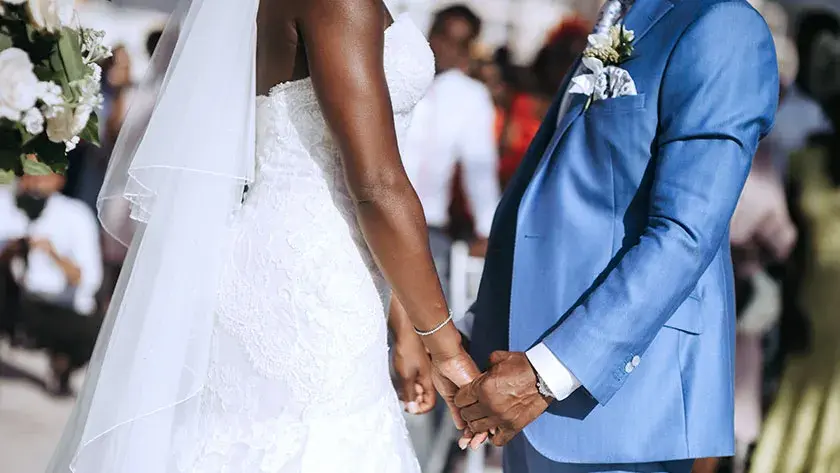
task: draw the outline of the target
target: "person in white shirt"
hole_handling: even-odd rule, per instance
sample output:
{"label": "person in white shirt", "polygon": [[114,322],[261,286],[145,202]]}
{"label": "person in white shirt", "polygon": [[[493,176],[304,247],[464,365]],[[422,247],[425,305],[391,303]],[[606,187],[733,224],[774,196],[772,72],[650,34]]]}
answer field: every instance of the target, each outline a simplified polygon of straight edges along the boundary
{"label": "person in white shirt", "polygon": [[407,173],[421,201],[430,231],[431,248],[443,285],[447,282],[451,241],[447,231],[455,170],[457,165],[461,166],[463,185],[475,225],[475,239],[472,245],[473,255],[483,255],[496,206],[500,197],[498,177],[498,155],[494,129],[495,109],[490,92],[484,84],[470,77],[464,71],[469,67],[471,47],[481,31],[481,20],[465,5],[453,5],[436,13],[428,39],[435,55],[437,75],[428,93],[415,109],[411,125],[405,138],[400,145],[403,162]]}
{"label": "person in white shirt", "polygon": [[[498,158],[494,127],[495,110],[490,91],[480,82],[465,74],[470,65],[470,51],[481,30],[481,19],[465,5],[454,5],[441,10],[435,15],[429,35],[429,42],[435,55],[436,77],[428,93],[415,107],[411,125],[399,148],[407,174],[421,201],[429,229],[430,246],[444,291],[447,295],[452,240],[449,233],[449,212],[456,166],[460,164],[463,188],[474,220],[475,236],[470,247],[474,256],[483,256],[500,192],[498,177]],[[418,458],[425,459],[429,456],[434,434],[434,427],[441,415],[409,417],[407,421]],[[422,384],[430,372],[404,363],[395,363],[395,369],[404,383],[410,384],[411,373],[416,377],[416,384]],[[416,403],[408,401],[404,393],[400,396],[406,403],[406,410],[414,414],[421,414],[425,409]],[[399,304],[393,303],[391,321],[398,319]],[[413,368],[413,373],[400,372]]]}
{"label": "person in white shirt", "polygon": [[23,327],[36,343],[50,352],[53,370],[52,387],[57,394],[69,394],[69,377],[73,370],[85,364],[90,357],[98,328],[96,296],[102,281],[102,260],[98,225],[92,211],[81,201],[64,196],[60,192],[66,179],[62,176],[53,174],[45,176],[25,176],[19,180],[16,186],[0,188],[0,261],[5,261],[22,294],[18,313]]}

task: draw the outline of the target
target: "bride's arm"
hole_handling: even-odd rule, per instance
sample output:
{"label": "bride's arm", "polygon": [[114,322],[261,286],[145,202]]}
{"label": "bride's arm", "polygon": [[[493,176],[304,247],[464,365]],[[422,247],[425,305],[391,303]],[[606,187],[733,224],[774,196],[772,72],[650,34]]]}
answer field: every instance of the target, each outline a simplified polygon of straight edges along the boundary
{"label": "bride's arm", "polygon": [[[448,318],[448,309],[433,265],[423,211],[401,163],[394,127],[393,114],[383,66],[384,28],[387,14],[379,0],[310,0],[304,10],[300,24],[304,37],[311,77],[326,119],[341,151],[347,182],[357,206],[360,225],[376,260],[409,315],[414,326],[421,331],[432,330]],[[434,357],[461,353],[460,335],[451,322],[433,335],[423,338],[424,342]]]}

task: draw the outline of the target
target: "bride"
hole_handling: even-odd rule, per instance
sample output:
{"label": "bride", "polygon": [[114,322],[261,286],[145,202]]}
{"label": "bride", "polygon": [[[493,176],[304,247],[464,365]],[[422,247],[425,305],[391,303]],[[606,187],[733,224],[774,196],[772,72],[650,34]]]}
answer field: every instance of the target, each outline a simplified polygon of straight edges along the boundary
{"label": "bride", "polygon": [[[430,355],[435,387],[450,404],[457,389],[479,374],[452,323],[432,264],[421,206],[403,171],[397,149],[397,135],[406,128],[413,108],[431,83],[434,71],[432,54],[421,32],[404,16],[393,21],[379,0],[184,0],[172,18],[117,144],[99,202],[100,211],[127,199],[136,225],[128,258],[100,336],[84,389],[49,468],[49,473],[320,473],[348,471],[368,473],[419,472],[390,379],[386,335],[386,312],[392,290],[398,307],[392,326],[414,327]],[[435,393],[417,390],[426,405]]]}

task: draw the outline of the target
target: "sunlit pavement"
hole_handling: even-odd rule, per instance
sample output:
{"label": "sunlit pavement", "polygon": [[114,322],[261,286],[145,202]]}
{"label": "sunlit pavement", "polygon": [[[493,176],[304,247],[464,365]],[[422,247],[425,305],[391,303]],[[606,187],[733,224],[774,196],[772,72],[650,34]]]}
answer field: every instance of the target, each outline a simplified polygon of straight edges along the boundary
{"label": "sunlit pavement", "polygon": [[[69,416],[73,405],[73,398],[57,399],[46,392],[43,385],[49,371],[47,358],[41,353],[8,348],[5,342],[0,342],[0,460],[0,473],[44,473],[53,449],[58,441],[65,422]],[[74,386],[78,388],[80,380],[75,378]]]}
{"label": "sunlit pavement", "polygon": [[[0,473],[44,473],[53,450],[59,439],[64,425],[71,412],[74,402],[72,398],[56,398],[47,393],[43,387],[49,371],[47,358],[42,353],[11,348],[0,340]],[[484,473],[500,473],[498,455],[491,455]],[[463,464],[458,461],[451,473],[459,473],[463,471]],[[79,389],[81,382],[81,374],[74,379],[74,388]]]}

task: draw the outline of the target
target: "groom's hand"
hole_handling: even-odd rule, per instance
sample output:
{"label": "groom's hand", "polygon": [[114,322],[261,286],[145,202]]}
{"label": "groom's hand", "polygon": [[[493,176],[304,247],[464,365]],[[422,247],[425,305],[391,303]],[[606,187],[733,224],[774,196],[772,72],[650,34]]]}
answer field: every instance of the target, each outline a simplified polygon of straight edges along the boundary
{"label": "groom's hand", "polygon": [[492,444],[502,447],[548,408],[551,399],[540,394],[537,387],[537,374],[524,353],[497,351],[490,356],[491,368],[459,391],[455,397],[455,404],[460,410],[460,414],[472,432],[495,432],[491,437]]}

